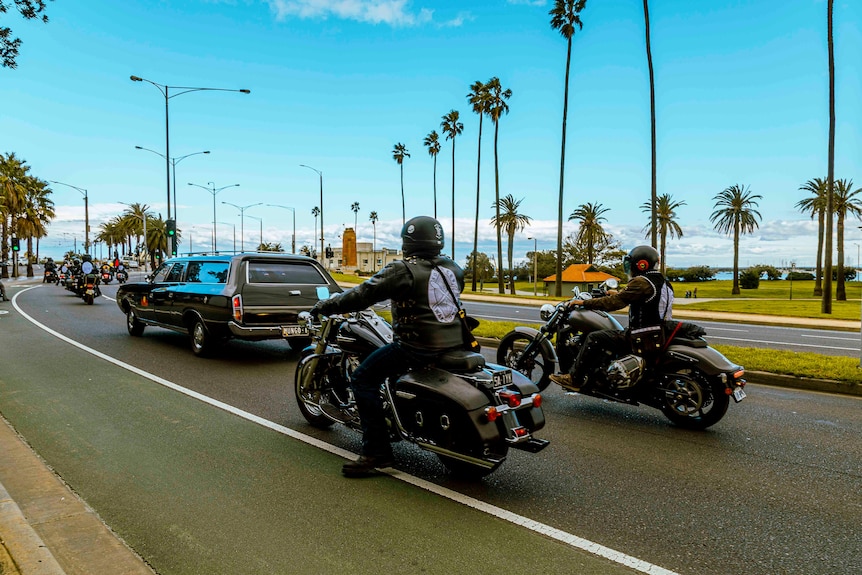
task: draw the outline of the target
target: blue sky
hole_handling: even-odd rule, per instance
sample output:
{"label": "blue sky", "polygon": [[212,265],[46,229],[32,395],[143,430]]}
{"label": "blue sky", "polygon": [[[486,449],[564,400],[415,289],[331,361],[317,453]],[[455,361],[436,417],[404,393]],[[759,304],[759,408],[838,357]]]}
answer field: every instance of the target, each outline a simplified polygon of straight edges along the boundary
{"label": "blue sky", "polygon": [[[170,99],[170,154],[174,157],[210,150],[177,163],[178,222],[195,250],[210,247],[213,195],[189,184],[240,185],[217,194],[217,220],[242,229],[238,209],[222,204],[278,204],[296,208],[297,246],[313,242],[315,221],[310,210],[319,203],[319,176],[300,163],[323,172],[326,243],[338,244],[342,229],[355,226],[351,204],[359,201],[358,240],[371,241],[370,211],[378,212],[377,246],[397,247],[402,218],[399,167],[391,157],[395,143],[404,143],[412,156],[403,163],[407,216],[434,213],[433,164],[422,141],[451,109],[459,110],[465,128],[455,148],[456,258],[461,261],[471,249],[475,205],[478,120],[466,101],[471,83],[497,76],[513,94],[499,130],[500,194],[522,199],[520,211],[534,220],[516,239],[515,256],[522,259],[536,237],[539,250],[555,247],[566,40],[549,27],[550,0],[122,0],[59,0],[48,5],[50,24],[30,23],[11,13],[2,18],[24,42],[16,70],[0,69],[0,150],[23,157],[37,176],[88,189],[91,229],[125,209],[119,202],[143,202],[166,214],[165,161],[135,145],[165,153],[164,98],[152,84],[129,81],[130,74],[172,86],[247,88],[252,93],[196,92]],[[657,102],[658,190],[686,203],[678,212],[685,237],[668,243],[668,266],[732,265],[732,241],[712,230],[713,197],[728,186],[741,183],[762,196],[760,229],[742,240],[740,264],[814,265],[817,225],[794,208],[805,180],[826,176],[828,123],[826,0],[665,0],[653,2],[650,13]],[[606,226],[627,249],[643,242],[650,188],[649,101],[641,0],[588,0],[573,44],[564,216],[588,201],[608,207]],[[835,38],[837,97],[836,176],[862,185],[862,1],[835,0]],[[43,245],[43,254],[70,249],[74,233],[83,241],[83,200],[73,188],[53,186],[58,217]],[[491,218],[494,189],[492,124],[485,122],[481,169],[480,251],[496,252]],[[437,215],[449,235],[452,221],[452,148],[445,139],[437,161]],[[292,212],[262,205],[244,213],[263,219],[263,238],[290,247]],[[847,223],[847,262],[853,264],[862,236],[856,220]],[[245,217],[244,235],[247,248],[259,239],[260,221]],[[218,224],[219,247],[232,248],[232,227]],[[567,221],[563,233],[574,232],[576,223]]]}

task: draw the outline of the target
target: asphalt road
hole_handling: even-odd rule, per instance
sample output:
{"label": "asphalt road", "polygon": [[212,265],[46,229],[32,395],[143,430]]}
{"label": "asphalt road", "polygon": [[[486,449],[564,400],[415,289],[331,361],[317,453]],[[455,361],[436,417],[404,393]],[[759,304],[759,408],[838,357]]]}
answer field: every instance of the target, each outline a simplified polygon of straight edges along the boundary
{"label": "asphalt road", "polygon": [[[15,334],[0,328],[0,340],[12,338],[28,368],[58,374],[39,389],[17,388],[11,380],[8,355],[0,368],[0,410],[101,515],[161,573],[186,573],[189,565],[205,565],[208,573],[232,572],[241,561],[257,561],[244,572],[292,572],[265,570],[282,561],[285,548],[296,547],[293,567],[308,566],[306,552],[315,556],[320,572],[351,572],[361,557],[377,557],[379,572],[482,572],[495,565],[550,572],[593,572],[579,553],[524,528],[503,529],[500,522],[413,485],[387,478],[358,483],[339,478],[340,459],[326,451],[234,416],[202,416],[198,401],[87,354],[42,331],[16,321]],[[705,433],[674,429],[659,412],[547,390],[545,406],[548,425],[539,435],[552,442],[541,454],[513,452],[501,468],[480,483],[453,481],[434,457],[408,445],[396,445],[398,475],[510,513],[679,574],[854,574],[862,571],[862,545],[857,532],[862,520],[862,415],[858,398],[749,385],[745,402],[731,406],[726,418]],[[21,310],[57,332],[145,372],[289,430],[294,430],[340,450],[358,452],[358,437],[346,430],[320,431],[307,426],[295,406],[291,388],[296,355],[283,342],[232,343],[214,360],[193,357],[183,336],[149,327],[142,338],[128,337],[119,308],[103,297],[92,307],[53,285],[22,292],[17,301]],[[429,547],[428,539],[480,561],[481,569],[446,561],[446,549]],[[24,341],[51,347],[49,361]],[[272,514],[294,514],[296,521],[284,523]],[[368,524],[379,524],[380,536],[368,533]],[[406,516],[423,519],[405,525]]]}

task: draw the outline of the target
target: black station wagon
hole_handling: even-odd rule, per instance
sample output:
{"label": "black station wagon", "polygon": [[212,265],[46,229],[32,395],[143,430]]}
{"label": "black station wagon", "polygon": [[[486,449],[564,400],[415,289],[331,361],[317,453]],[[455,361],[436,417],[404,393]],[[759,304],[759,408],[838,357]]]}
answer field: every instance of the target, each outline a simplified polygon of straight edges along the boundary
{"label": "black station wagon", "polygon": [[144,282],[128,283],[119,286],[116,303],[126,315],[127,330],[131,336],[141,336],[146,326],[156,326],[189,334],[192,351],[199,356],[209,356],[223,342],[231,337],[246,340],[286,339],[292,348],[299,349],[310,342],[306,328],[297,321],[298,313],[309,310],[320,299],[342,290],[323,267],[315,260],[307,257],[281,254],[245,253],[237,255],[177,257],[164,262]]}

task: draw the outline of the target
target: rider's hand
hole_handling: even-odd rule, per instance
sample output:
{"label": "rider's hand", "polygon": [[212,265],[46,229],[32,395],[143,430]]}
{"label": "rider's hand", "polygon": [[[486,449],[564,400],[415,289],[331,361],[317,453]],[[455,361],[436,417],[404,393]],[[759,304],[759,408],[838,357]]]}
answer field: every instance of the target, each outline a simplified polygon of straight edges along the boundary
{"label": "rider's hand", "polygon": [[309,312],[315,320],[321,315],[323,315],[322,308],[323,308],[322,301],[318,301],[309,311]]}
{"label": "rider's hand", "polygon": [[584,300],[576,299],[572,299],[574,300],[570,300],[569,304],[566,306],[570,309],[571,309],[582,306],[584,302]]}

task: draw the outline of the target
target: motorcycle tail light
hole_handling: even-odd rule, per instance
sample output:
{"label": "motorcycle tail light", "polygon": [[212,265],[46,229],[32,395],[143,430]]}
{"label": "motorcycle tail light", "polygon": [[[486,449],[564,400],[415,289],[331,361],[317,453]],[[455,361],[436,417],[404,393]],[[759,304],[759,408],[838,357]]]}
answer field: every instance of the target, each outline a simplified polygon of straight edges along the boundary
{"label": "motorcycle tail light", "polygon": [[534,407],[541,407],[543,399],[541,395],[537,393],[532,395],[532,403]]}
{"label": "motorcycle tail light", "polygon": [[529,431],[524,427],[517,427],[512,430],[514,433],[516,437],[524,437],[529,435]]}
{"label": "motorcycle tail light", "polygon": [[485,409],[485,416],[489,422],[493,422],[497,420],[500,414],[495,407],[491,406]]}
{"label": "motorcycle tail light", "polygon": [[235,295],[232,299],[232,313],[234,320],[238,322],[242,322],[243,313],[241,295]]}
{"label": "motorcycle tail light", "polygon": [[521,402],[521,394],[517,392],[508,390],[502,390],[497,394],[500,398],[508,407],[513,408],[520,406]]}
{"label": "motorcycle tail light", "polygon": [[741,379],[745,372],[743,368],[733,373],[732,376],[734,380],[738,380]]}

